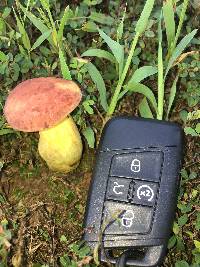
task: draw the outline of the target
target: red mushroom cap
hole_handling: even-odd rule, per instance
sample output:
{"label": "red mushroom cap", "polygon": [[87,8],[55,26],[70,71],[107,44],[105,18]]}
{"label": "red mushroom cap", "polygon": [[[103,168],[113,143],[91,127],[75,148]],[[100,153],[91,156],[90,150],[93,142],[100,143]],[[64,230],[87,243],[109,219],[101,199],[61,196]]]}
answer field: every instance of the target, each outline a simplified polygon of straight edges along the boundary
{"label": "red mushroom cap", "polygon": [[54,126],[60,122],[77,107],[81,100],[82,95],[80,89],[77,84],[72,81],[62,79],[60,78],[48,77],[46,78],[36,78],[27,80],[21,83],[14,88],[10,93],[6,101],[4,109],[4,113],[8,123],[12,127],[17,130],[28,132],[34,132],[38,131]]}

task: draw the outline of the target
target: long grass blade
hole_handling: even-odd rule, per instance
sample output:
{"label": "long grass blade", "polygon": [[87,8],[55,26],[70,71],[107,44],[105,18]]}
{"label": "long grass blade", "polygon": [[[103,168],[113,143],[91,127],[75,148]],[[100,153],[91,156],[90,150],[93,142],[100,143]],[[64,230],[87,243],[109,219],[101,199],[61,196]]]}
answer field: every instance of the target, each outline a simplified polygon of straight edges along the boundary
{"label": "long grass blade", "polygon": [[58,34],[56,28],[56,26],[51,13],[50,7],[49,0],[40,0],[41,3],[44,9],[45,10],[47,11],[49,19],[51,24],[52,30],[52,38],[55,46],[57,46],[58,38]]}
{"label": "long grass blade", "polygon": [[115,58],[112,54],[105,50],[99,49],[90,49],[86,51],[81,55],[83,57],[88,56],[86,57],[91,57],[95,56],[93,57],[103,58],[108,60],[113,63],[116,63],[116,59]]}
{"label": "long grass blade", "polygon": [[138,21],[136,25],[135,31],[141,35],[145,30],[147,26],[149,18],[151,14],[154,4],[155,0],[147,0],[142,12]]}
{"label": "long grass blade", "polygon": [[[25,8],[20,4],[19,4],[21,9],[24,13],[26,12],[26,15],[27,17],[33,24],[42,34],[48,31],[49,29],[42,21],[42,20],[31,13],[32,12],[26,11],[26,8]],[[48,39],[49,43],[53,46],[53,42],[54,43],[52,38],[52,34],[51,34]]]}
{"label": "long grass blade", "polygon": [[158,43],[159,41],[158,48],[158,106],[157,119],[162,120],[163,116],[164,97],[164,86],[163,69],[163,59],[162,42],[162,32],[161,25],[162,15],[162,11],[161,14],[158,26]]}
{"label": "long grass blade", "polygon": [[123,15],[123,16],[119,25],[117,29],[117,41],[118,43],[121,39],[123,35],[124,27],[124,21],[126,12],[126,8]]}
{"label": "long grass blade", "polygon": [[43,33],[36,41],[33,45],[30,51],[32,51],[38,47],[47,39],[48,39],[48,38],[52,32],[52,30],[50,30],[48,31]]}
{"label": "long grass blade", "polygon": [[163,13],[165,24],[166,31],[168,44],[168,51],[169,51],[171,47],[175,37],[175,26],[174,13],[172,0],[167,0],[167,1],[163,3]]}
{"label": "long grass blade", "polygon": [[21,4],[19,4],[21,9],[25,14],[26,12],[26,15],[36,28],[42,33],[43,33],[49,30],[49,28],[38,18],[29,11],[26,11],[26,7],[25,9]]}
{"label": "long grass blade", "polygon": [[31,1],[32,0],[28,0],[26,7],[26,13],[25,11],[23,20],[25,23],[26,18],[26,14],[29,8]]}
{"label": "long grass blade", "polygon": [[185,36],[180,42],[175,49],[172,55],[169,60],[165,74],[165,79],[167,75],[172,66],[179,56],[180,56],[187,46],[189,44],[196,34],[198,30],[199,29],[196,29],[194,30],[190,33]]}
{"label": "long grass blade", "polygon": [[119,80],[113,96],[111,100],[111,102],[108,109],[107,115],[106,115],[108,119],[111,115],[112,115],[116,107],[117,103],[119,99],[120,93],[125,80],[130,66],[131,64],[134,52],[139,39],[139,33],[136,33],[132,42],[130,51],[124,67],[123,70],[122,74],[119,78]]}
{"label": "long grass blade", "polygon": [[70,73],[69,68],[66,62],[66,60],[64,56],[63,52],[59,47],[59,57],[61,69],[62,75],[64,79],[68,80],[72,80],[71,74]]}
{"label": "long grass blade", "polygon": [[58,32],[58,42],[61,46],[61,44],[63,37],[64,28],[67,21],[70,15],[69,12],[70,8],[69,10],[69,6],[68,5],[65,9],[64,14],[61,20]]}
{"label": "long grass blade", "polygon": [[40,0],[40,2],[43,8],[47,13],[49,18],[49,20],[53,29],[54,32],[56,30],[55,23],[52,16],[50,9],[50,5],[49,0]]}
{"label": "long grass blade", "polygon": [[189,2],[189,0],[184,0],[183,5],[181,12],[178,26],[174,41],[173,42],[170,52],[170,56],[172,54],[177,44],[178,40],[180,36],[181,31],[183,24],[186,12]]}
{"label": "long grass blade", "polygon": [[110,103],[108,111],[106,116],[109,117],[112,115],[116,107],[122,87],[126,78],[129,68],[131,64],[134,52],[140,36],[146,28],[148,21],[149,18],[152,11],[155,0],[147,0],[141,15],[136,25],[136,29],[135,30],[136,32],[131,44],[131,48],[130,49],[129,54],[124,67],[120,68],[120,70],[123,70],[121,75],[119,76],[120,78],[119,80],[113,96]]}
{"label": "long grass blade", "polygon": [[130,91],[128,92],[134,92],[142,94],[149,100],[152,105],[152,106],[157,113],[157,104],[156,99],[152,90],[148,87],[147,86],[140,83],[132,83],[125,87]]}
{"label": "long grass blade", "polygon": [[111,50],[116,59],[117,63],[118,61],[119,67],[119,76],[121,76],[123,70],[124,60],[124,47],[117,42],[113,40],[106,34],[101,30],[99,28],[99,33],[100,35],[107,44]]}
{"label": "long grass blade", "polygon": [[139,105],[139,110],[141,117],[146,118],[152,118],[153,120],[153,115],[150,108],[146,98],[145,96]]}
{"label": "long grass blade", "polygon": [[114,20],[111,16],[103,14],[104,13],[99,13],[92,11],[89,17],[92,21],[99,22],[97,23],[104,24],[109,26],[113,25],[114,21]]}
{"label": "long grass blade", "polygon": [[42,8],[39,8],[38,6],[37,10],[39,14],[40,19],[41,19],[46,26],[50,29],[52,28],[51,25],[49,18]]}
{"label": "long grass blade", "polygon": [[133,74],[129,82],[131,83],[133,82],[138,83],[142,81],[148,77],[157,73],[157,67],[151,66],[145,66],[138,68]]}
{"label": "long grass blade", "polygon": [[177,87],[177,83],[179,76],[179,74],[178,74],[175,79],[170,90],[170,93],[168,106],[166,118],[166,120],[168,120],[171,109],[176,95]]}
{"label": "long grass blade", "polygon": [[86,139],[88,144],[90,148],[94,148],[95,142],[95,137],[93,129],[90,127],[88,127],[82,131],[82,133]]}
{"label": "long grass blade", "polygon": [[30,40],[26,31],[21,21],[17,15],[13,7],[13,11],[17,22],[17,26],[22,37],[22,41],[25,48],[29,51],[30,51],[31,47]]}
{"label": "long grass blade", "polygon": [[100,101],[101,105],[106,112],[108,108],[106,92],[106,89],[105,84],[103,79],[98,69],[97,69],[91,62],[86,64],[86,67],[91,78],[95,84],[99,92],[100,97]]}

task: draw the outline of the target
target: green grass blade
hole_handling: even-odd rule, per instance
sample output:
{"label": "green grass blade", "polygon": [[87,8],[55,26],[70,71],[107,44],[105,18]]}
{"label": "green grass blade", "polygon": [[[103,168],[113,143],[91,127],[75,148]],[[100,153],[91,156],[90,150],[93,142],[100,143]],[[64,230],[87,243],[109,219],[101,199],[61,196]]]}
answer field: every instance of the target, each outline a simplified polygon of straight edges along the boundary
{"label": "green grass blade", "polygon": [[113,40],[106,34],[101,30],[99,28],[99,33],[100,35],[107,44],[111,50],[116,59],[117,63],[118,61],[119,67],[119,76],[121,76],[122,70],[123,72],[124,60],[124,47],[117,42]]}
{"label": "green grass blade", "polygon": [[90,148],[94,148],[95,142],[95,137],[93,129],[90,127],[88,127],[82,131],[82,133],[86,139],[88,144]]}
{"label": "green grass blade", "polygon": [[[27,17],[33,24],[42,34],[48,31],[49,29],[42,21],[40,18],[38,18],[30,12],[25,10],[27,9],[25,8],[20,4],[19,3],[21,10],[25,13],[26,11],[26,15]],[[51,34],[48,39],[49,43],[53,46],[53,43],[52,34]]]}
{"label": "green grass blade", "polygon": [[127,75],[129,68],[132,62],[132,60],[136,46],[138,42],[139,38],[139,33],[136,33],[132,41],[130,50],[125,65],[123,69],[123,71],[120,77],[119,78],[118,83],[113,96],[110,103],[106,117],[108,118],[111,117],[115,109],[118,102],[120,93]]}
{"label": "green grass blade", "polygon": [[123,98],[123,97],[129,90],[126,86],[125,84],[125,89],[120,93],[118,97],[118,101]]}
{"label": "green grass blade", "polygon": [[118,43],[121,39],[123,35],[124,29],[124,22],[126,11],[125,9],[123,16],[119,25],[117,29],[117,41]]}
{"label": "green grass blade", "polygon": [[174,41],[173,42],[172,46],[170,50],[170,57],[173,52],[177,44],[179,36],[180,36],[181,31],[185,17],[186,12],[189,2],[189,0],[184,0],[183,5],[181,12],[178,26]]}
{"label": "green grass blade", "polygon": [[162,11],[161,14],[158,26],[158,39],[159,43],[158,48],[158,106],[157,119],[162,120],[163,116],[164,97],[164,86],[163,69],[163,59],[162,42],[162,32],[161,25],[162,15]]}
{"label": "green grass blade", "polygon": [[146,78],[157,73],[157,67],[149,66],[144,66],[139,68],[138,68],[134,73],[131,78],[129,82],[131,83],[133,82],[138,83],[142,81]]}
{"label": "green grass blade", "polygon": [[25,10],[27,9],[25,8],[20,4],[19,4],[21,9],[25,14],[26,12],[26,15],[36,28],[42,33],[43,33],[49,30],[49,28],[38,18],[30,12]]}
{"label": "green grass blade", "polygon": [[172,54],[172,55],[169,60],[165,74],[165,79],[169,71],[178,57],[180,56],[187,46],[189,44],[196,34],[198,30],[199,29],[196,29],[194,30],[190,33],[185,36],[180,42],[177,46]]}
{"label": "green grass blade", "polygon": [[151,14],[154,4],[155,0],[147,0],[142,12],[138,21],[136,25],[135,31],[141,35],[145,30],[148,23],[149,18]]}
{"label": "green grass blade", "polygon": [[37,10],[39,14],[39,16],[42,22],[50,29],[52,28],[51,25],[49,18],[43,10],[43,9],[38,7]]}
{"label": "green grass blade", "polygon": [[26,7],[26,13],[25,11],[23,20],[25,23],[26,18],[26,14],[29,8],[31,0],[28,0]]}
{"label": "green grass blade", "polygon": [[98,69],[97,69],[91,62],[86,64],[86,67],[90,76],[91,76],[92,81],[94,82],[99,92],[100,97],[100,101],[101,105],[106,112],[108,108],[106,92],[106,89],[105,84],[103,79]]}
{"label": "green grass blade", "polygon": [[17,22],[17,26],[22,37],[22,41],[25,48],[29,51],[30,51],[31,47],[30,40],[27,33],[26,32],[26,31],[21,21],[17,15],[13,7],[13,11]]}
{"label": "green grass blade", "polygon": [[69,13],[69,7],[68,5],[65,9],[63,16],[61,20],[58,32],[58,42],[61,46],[61,44],[63,37],[63,33],[65,25],[67,21],[70,16],[71,13]]}
{"label": "green grass blade", "polygon": [[174,40],[175,36],[175,26],[174,13],[172,0],[167,0],[167,1],[163,3],[163,13],[165,24],[166,31],[168,44],[168,51],[169,51]]}
{"label": "green grass blade", "polygon": [[58,32],[57,34],[56,26],[51,13],[50,8],[49,0],[40,0],[41,3],[43,7],[43,9],[47,11],[49,19],[51,24],[52,30],[52,38],[55,46],[57,46],[58,42]]}
{"label": "green grass blade", "polygon": [[124,87],[130,91],[128,92],[133,92],[142,94],[149,100],[153,107],[156,112],[157,112],[157,104],[156,99],[152,90],[148,87],[147,86],[140,83],[131,83],[128,85]]}
{"label": "green grass blade", "polygon": [[110,53],[104,50],[100,49],[90,49],[86,51],[80,56],[84,57],[85,56],[91,57],[96,56],[94,57],[102,58],[106,59],[113,63],[116,63],[116,60],[114,56]]}
{"label": "green grass blade", "polygon": [[179,76],[179,74],[178,74],[175,79],[170,90],[170,93],[168,106],[166,118],[166,120],[168,120],[170,111],[171,111],[172,106],[176,95],[177,87],[177,83]]}
{"label": "green grass blade", "polygon": [[52,30],[48,30],[48,31],[43,33],[36,41],[33,45],[30,51],[32,51],[38,47],[47,39],[48,39],[48,38],[52,32]]}
{"label": "green grass blade", "polygon": [[139,105],[139,110],[141,117],[146,118],[152,118],[153,120],[153,115],[150,108],[146,98],[145,96]]}
{"label": "green grass blade", "polygon": [[52,16],[50,9],[50,5],[49,0],[40,0],[40,2],[43,8],[47,13],[49,18],[50,24],[51,22],[51,26],[54,32],[55,31],[56,31],[55,23]]}
{"label": "green grass blade", "polygon": [[62,75],[64,79],[68,80],[72,80],[72,78],[67,64],[65,58],[61,49],[59,47],[59,57],[61,69]]}
{"label": "green grass blade", "polygon": [[103,14],[104,13],[99,13],[92,11],[90,16],[89,17],[92,21],[97,22],[101,24],[104,24],[109,26],[113,25],[114,21],[114,20],[111,16]]}
{"label": "green grass blade", "polygon": [[[134,37],[132,41],[131,48],[127,59],[125,65],[120,63],[119,68],[119,80],[113,96],[111,100],[107,114],[107,117],[110,117],[113,113],[116,107],[122,87],[127,75],[127,73],[132,62],[133,55],[140,36],[146,28],[148,21],[149,18],[152,11],[155,0],[147,0],[141,15],[136,25],[136,29],[135,30],[136,32]],[[116,55],[119,54],[119,50],[114,52],[114,54],[117,59]],[[124,47],[123,49],[123,59],[124,57]]]}

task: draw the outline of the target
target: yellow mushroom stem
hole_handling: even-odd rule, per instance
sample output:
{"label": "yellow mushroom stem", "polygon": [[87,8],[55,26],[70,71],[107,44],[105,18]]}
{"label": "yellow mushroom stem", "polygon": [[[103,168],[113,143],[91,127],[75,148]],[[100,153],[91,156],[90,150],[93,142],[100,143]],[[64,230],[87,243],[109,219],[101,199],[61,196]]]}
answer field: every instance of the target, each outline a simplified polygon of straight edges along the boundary
{"label": "yellow mushroom stem", "polygon": [[78,130],[76,125],[71,116],[68,116],[67,118],[57,125],[48,129],[43,130],[39,132],[40,135],[38,147],[39,153],[46,162],[50,169],[57,171],[66,173],[69,172],[77,167],[81,158],[83,146],[82,145],[81,137]]}

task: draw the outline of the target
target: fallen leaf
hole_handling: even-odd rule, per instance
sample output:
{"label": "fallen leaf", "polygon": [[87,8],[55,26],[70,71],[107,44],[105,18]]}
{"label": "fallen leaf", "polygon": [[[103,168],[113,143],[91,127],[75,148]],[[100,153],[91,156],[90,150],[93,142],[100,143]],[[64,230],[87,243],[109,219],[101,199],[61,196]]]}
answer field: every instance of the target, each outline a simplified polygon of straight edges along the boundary
{"label": "fallen leaf", "polygon": [[184,53],[180,55],[180,56],[175,62],[173,66],[175,66],[185,59],[186,57],[190,55],[197,54],[200,52],[198,51],[189,51],[191,52]]}
{"label": "fallen leaf", "polygon": [[85,257],[80,261],[78,263],[78,267],[81,267],[85,265],[90,263],[91,262],[93,258],[91,256],[87,256]]}

